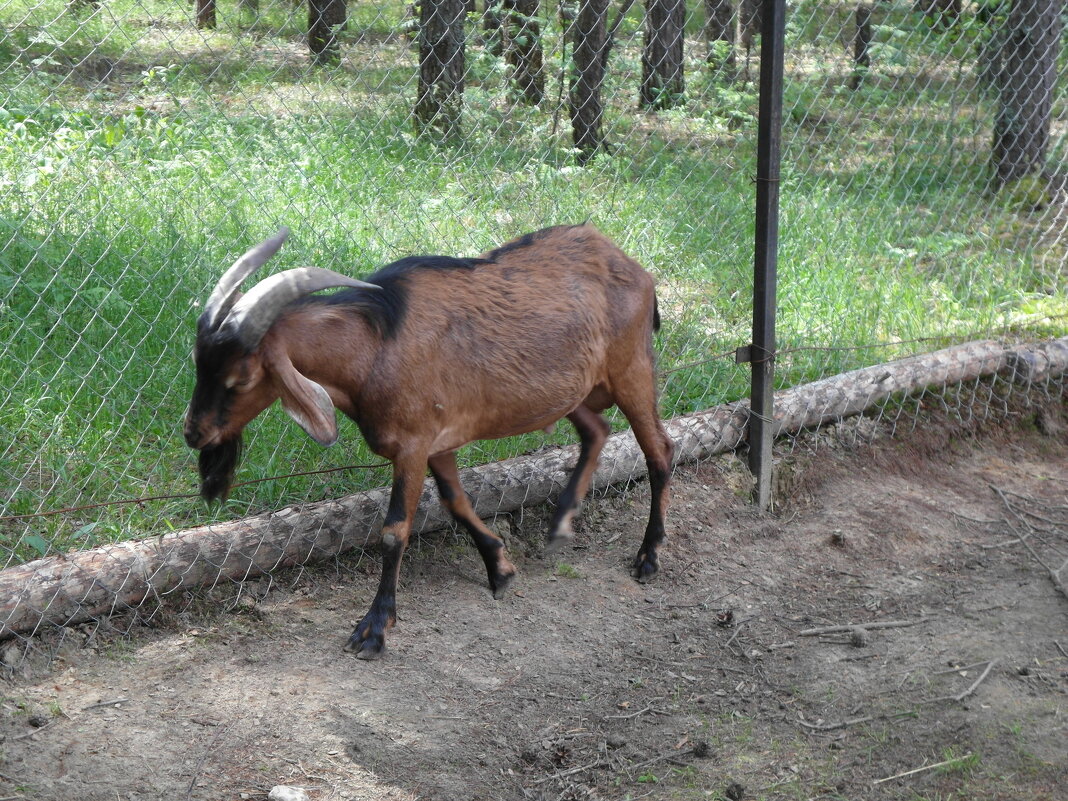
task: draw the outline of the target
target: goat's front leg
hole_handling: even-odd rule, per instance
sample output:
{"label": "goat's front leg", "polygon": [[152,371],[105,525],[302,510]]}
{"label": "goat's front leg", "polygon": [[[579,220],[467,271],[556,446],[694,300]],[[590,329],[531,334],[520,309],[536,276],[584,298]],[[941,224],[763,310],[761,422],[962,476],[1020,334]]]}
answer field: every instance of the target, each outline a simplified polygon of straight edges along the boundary
{"label": "goat's front leg", "polygon": [[385,634],[396,622],[396,591],[403,554],[408,543],[413,519],[421,492],[427,463],[425,456],[394,459],[393,483],[389,505],[381,533],[382,573],[378,590],[367,613],[358,624],[344,649],[362,659],[376,659],[385,652]]}

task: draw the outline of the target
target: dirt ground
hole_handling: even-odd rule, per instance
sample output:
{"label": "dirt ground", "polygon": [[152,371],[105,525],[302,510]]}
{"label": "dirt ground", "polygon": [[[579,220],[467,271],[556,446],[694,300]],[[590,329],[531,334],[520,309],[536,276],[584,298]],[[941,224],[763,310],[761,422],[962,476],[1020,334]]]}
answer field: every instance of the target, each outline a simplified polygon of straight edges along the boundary
{"label": "dirt ground", "polygon": [[[503,521],[520,574],[513,592],[497,603],[490,598],[479,558],[455,531],[423,537],[405,563],[398,620],[385,659],[365,664],[340,649],[374,593],[377,569],[374,555],[353,555],[336,563],[169,602],[124,635],[89,625],[2,649],[9,669],[0,703],[0,799],[207,799],[264,799],[275,784],[304,788],[313,801],[349,799],[899,799],[1068,799],[1068,599],[1017,536],[1025,531],[1037,557],[1057,566],[1068,556],[1068,416],[1064,404],[1019,414],[1011,424],[972,426],[929,419],[904,438],[888,438],[884,425],[861,419],[809,435],[782,461],[778,511],[759,514],[745,500],[746,471],[734,455],[678,470],[661,576],[649,586],[635,583],[626,571],[644,528],[646,484],[590,501],[579,523],[575,548],[549,562],[540,555],[546,510]],[[805,630],[833,625],[844,629],[813,637]]]}

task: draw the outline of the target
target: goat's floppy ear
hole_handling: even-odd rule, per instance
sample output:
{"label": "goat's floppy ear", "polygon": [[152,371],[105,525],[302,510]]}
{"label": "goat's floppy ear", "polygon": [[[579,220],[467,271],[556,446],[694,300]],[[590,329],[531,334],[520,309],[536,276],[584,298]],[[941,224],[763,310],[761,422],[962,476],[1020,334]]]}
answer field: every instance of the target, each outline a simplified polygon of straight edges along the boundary
{"label": "goat's floppy ear", "polygon": [[322,446],[330,446],[336,442],[338,435],[334,406],[326,390],[321,385],[298,372],[287,357],[273,359],[276,373],[281,385],[280,390],[281,403],[285,411],[306,433]]}

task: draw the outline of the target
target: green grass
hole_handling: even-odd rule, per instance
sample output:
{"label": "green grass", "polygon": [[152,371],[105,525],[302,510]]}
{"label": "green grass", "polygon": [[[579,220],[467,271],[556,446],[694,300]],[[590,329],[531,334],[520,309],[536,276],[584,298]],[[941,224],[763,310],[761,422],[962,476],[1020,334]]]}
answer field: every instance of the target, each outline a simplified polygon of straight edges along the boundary
{"label": "green grass", "polygon": [[[666,415],[694,411],[745,395],[748,371],[719,356],[749,341],[756,95],[752,83],[724,84],[702,70],[699,18],[691,21],[685,106],[655,116],[636,110],[640,21],[634,8],[612,57],[605,120],[613,152],[575,167],[566,110],[557,109],[561,59],[558,23],[547,20],[548,101],[542,110],[507,103],[504,64],[470,41],[463,141],[447,147],[414,137],[408,114],[415,94],[411,43],[396,35],[405,17],[402,3],[355,4],[339,68],[309,70],[301,43],[303,16],[287,3],[265,4],[258,20],[226,6],[217,32],[195,31],[184,4],[114,0],[95,13],[67,14],[61,0],[19,0],[0,6],[0,382],[0,485],[5,516],[141,496],[195,492],[195,460],[180,439],[180,422],[193,381],[189,357],[196,311],[222,270],[244,249],[285,224],[294,232],[271,270],[312,263],[361,275],[401,255],[422,252],[474,254],[541,225],[590,219],[657,274],[664,327],[659,337]],[[843,89],[850,68],[827,14],[818,3],[802,3],[790,21],[780,228],[780,346],[787,349],[873,347],[853,350],[795,350],[778,360],[782,387],[978,335],[1044,336],[1068,331],[1063,244],[1042,236],[1043,216],[1006,207],[985,192],[991,111],[964,68],[970,49],[963,37],[934,36],[915,15],[890,6],[878,34],[887,43],[860,93]],[[383,485],[387,472],[368,470],[265,482],[238,488],[228,505],[210,512],[193,500],[154,502],[0,524],[0,537],[18,559],[177,528]],[[253,423],[240,480],[375,461],[351,424],[343,422],[341,445],[323,452],[273,409]],[[566,430],[467,448],[464,463],[476,463],[574,439]]]}

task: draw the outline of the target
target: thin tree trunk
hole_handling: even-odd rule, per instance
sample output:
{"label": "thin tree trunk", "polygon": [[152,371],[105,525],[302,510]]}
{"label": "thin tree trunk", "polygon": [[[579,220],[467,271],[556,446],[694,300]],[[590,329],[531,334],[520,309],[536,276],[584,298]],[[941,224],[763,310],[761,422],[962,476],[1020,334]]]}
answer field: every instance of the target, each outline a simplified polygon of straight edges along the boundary
{"label": "thin tree trunk", "polygon": [[606,148],[602,130],[603,109],[601,91],[605,75],[603,53],[606,41],[606,23],[608,0],[581,0],[577,18],[573,27],[575,41],[573,57],[575,68],[570,81],[569,102],[575,148],[579,150],[579,163],[584,164],[598,152]]}
{"label": "thin tree trunk", "polygon": [[465,42],[464,35],[465,5],[463,0],[421,0],[419,44],[420,64],[418,92],[415,108],[415,124],[418,134],[433,129],[449,139],[459,135],[464,86],[465,60]]}
{"label": "thin tree trunk", "polygon": [[202,29],[216,29],[216,4],[215,0],[196,0],[196,27]]}
{"label": "thin tree trunk", "polygon": [[959,19],[962,9],[962,0],[916,0],[913,5],[914,11],[925,14],[934,24],[948,29]]}
{"label": "thin tree trunk", "polygon": [[504,27],[506,60],[512,69],[511,79],[520,96],[529,104],[538,105],[543,100],[545,83],[540,25],[537,17],[539,10],[539,0],[503,0],[507,23]]}
{"label": "thin tree trunk", "polygon": [[675,106],[681,102],[684,90],[683,56],[684,50],[685,0],[647,0],[645,39],[642,58],[642,79],[640,91],[641,105],[647,108],[663,109]]}
{"label": "thin tree trunk", "polygon": [[485,49],[493,55],[499,57],[504,54],[503,5],[502,0],[485,0],[485,4],[482,19],[483,41]]}
{"label": "thin tree trunk", "polygon": [[1029,175],[1040,175],[1044,172],[1049,144],[1051,115],[1061,30],[1062,0],[1014,0],[1008,15],[998,85],[1000,99],[995,124],[993,148],[994,176],[997,187]]}
{"label": "thin tree trunk", "polygon": [[859,89],[870,67],[870,48],[872,36],[871,25],[871,8],[864,4],[859,4],[855,10],[856,28],[854,43],[854,67],[850,82],[850,88],[855,91]]}
{"label": "thin tree trunk", "polygon": [[328,65],[336,63],[341,55],[337,35],[346,23],[347,11],[345,0],[308,0],[308,45],[312,60],[315,65]]}
{"label": "thin tree trunk", "polygon": [[748,81],[750,61],[755,38],[761,32],[762,24],[762,0],[740,0],[739,13],[739,22],[741,43],[745,51],[745,76]]}
{"label": "thin tree trunk", "polygon": [[725,77],[728,81],[733,80],[736,68],[735,42],[736,38],[735,24],[736,20],[733,0],[704,0],[706,16],[705,35],[708,47],[706,61],[713,74]]}

